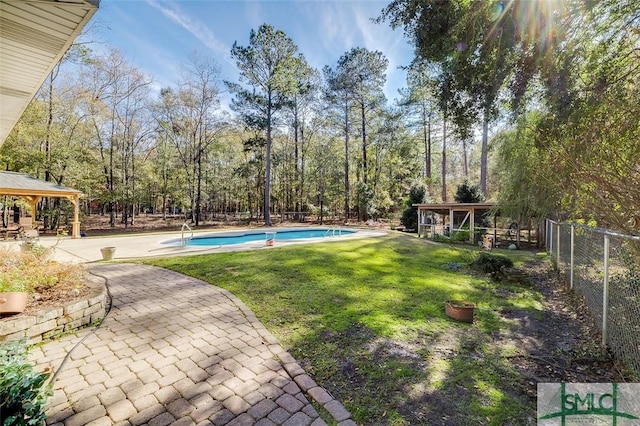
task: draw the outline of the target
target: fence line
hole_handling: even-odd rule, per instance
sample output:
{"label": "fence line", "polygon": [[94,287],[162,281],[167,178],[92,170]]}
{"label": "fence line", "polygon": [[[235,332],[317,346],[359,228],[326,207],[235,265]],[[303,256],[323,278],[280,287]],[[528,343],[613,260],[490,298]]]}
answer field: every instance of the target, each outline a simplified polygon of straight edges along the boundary
{"label": "fence line", "polygon": [[616,358],[622,361],[636,379],[640,379],[640,237],[627,235],[573,223],[560,223],[547,219],[545,240],[547,248],[559,272],[565,275],[572,290],[583,297],[602,334],[602,345],[608,345]]}

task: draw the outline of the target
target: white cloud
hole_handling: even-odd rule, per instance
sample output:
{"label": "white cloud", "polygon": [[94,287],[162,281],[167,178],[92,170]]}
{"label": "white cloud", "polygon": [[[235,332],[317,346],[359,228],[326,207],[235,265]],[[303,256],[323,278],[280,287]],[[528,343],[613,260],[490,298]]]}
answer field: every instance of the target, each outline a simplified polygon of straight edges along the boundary
{"label": "white cloud", "polygon": [[255,1],[245,2],[245,18],[249,25],[251,29],[258,30],[259,26],[266,22],[263,14],[263,10],[259,2]]}
{"label": "white cloud", "polygon": [[193,17],[181,10],[178,4],[167,1],[147,0],[147,3],[158,10],[166,17],[183,28],[195,37],[199,41],[218,55],[222,56],[226,61],[230,62],[230,47],[220,41],[212,31],[208,28],[206,24],[195,17]]}

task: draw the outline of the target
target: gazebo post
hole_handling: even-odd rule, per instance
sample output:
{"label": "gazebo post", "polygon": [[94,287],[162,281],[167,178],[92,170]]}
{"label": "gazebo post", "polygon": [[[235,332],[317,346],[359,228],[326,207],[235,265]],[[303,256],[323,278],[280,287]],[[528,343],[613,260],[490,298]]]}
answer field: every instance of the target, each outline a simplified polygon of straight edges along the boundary
{"label": "gazebo post", "polygon": [[31,209],[31,225],[32,229],[36,229],[37,228],[36,223],[36,219],[37,203],[41,200],[41,196],[22,196],[29,202]]}
{"label": "gazebo post", "polygon": [[75,196],[73,197],[69,197],[70,202],[74,205],[74,218],[72,224],[72,238],[75,239],[80,237],[80,232],[79,209],[79,196]]}

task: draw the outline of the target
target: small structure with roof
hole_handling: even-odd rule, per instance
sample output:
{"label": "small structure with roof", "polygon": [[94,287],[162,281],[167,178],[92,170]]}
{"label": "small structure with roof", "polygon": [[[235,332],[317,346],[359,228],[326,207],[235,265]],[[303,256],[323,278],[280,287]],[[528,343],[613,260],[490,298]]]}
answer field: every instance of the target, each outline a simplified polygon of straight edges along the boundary
{"label": "small structure with roof", "polygon": [[418,236],[435,239],[439,236],[449,237],[455,240],[462,241],[466,240],[473,244],[482,242],[484,248],[487,243],[493,246],[503,245],[520,247],[521,243],[532,244],[537,244],[538,231],[532,232],[530,218],[520,219],[525,226],[521,227],[519,223],[503,216],[499,221],[500,210],[497,202],[464,203],[448,202],[443,203],[428,203],[412,204],[417,208],[418,222]]}
{"label": "small structure with roof", "polygon": [[80,238],[79,200],[82,194],[80,191],[50,182],[34,178],[25,173],[9,172],[0,172],[0,195],[20,197],[28,201],[31,207],[32,217],[32,227],[35,228],[34,222],[37,203],[44,197],[55,197],[68,199],[74,205],[74,214],[71,234],[72,238]]}
{"label": "small structure with roof", "polygon": [[[418,210],[418,235],[435,239],[436,235],[454,236],[462,232],[469,233],[469,242],[474,244],[479,240],[478,235],[481,233],[486,233],[491,229],[496,233],[495,220],[494,214],[494,226],[490,228],[480,222],[481,218],[486,216],[492,211],[496,211],[498,204],[493,202],[485,202],[483,203],[435,203],[413,204]],[[498,237],[494,234],[494,241]]]}

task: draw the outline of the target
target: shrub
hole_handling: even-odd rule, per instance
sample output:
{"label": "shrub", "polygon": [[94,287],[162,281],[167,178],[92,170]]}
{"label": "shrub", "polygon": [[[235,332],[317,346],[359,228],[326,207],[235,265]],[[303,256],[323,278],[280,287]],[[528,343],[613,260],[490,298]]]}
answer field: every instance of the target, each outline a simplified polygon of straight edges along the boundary
{"label": "shrub", "polygon": [[439,234],[435,234],[434,240],[437,242],[448,243],[452,242],[451,241],[451,238],[447,236]]}
{"label": "shrub", "polygon": [[459,230],[461,231],[456,231],[452,232],[452,240],[456,242],[464,242],[469,241],[470,237],[470,231],[466,230]]}
{"label": "shrub", "polygon": [[485,201],[485,197],[480,190],[479,185],[471,185],[466,179],[462,184],[457,187],[456,193],[454,197],[455,201],[459,203],[477,203]]}
{"label": "shrub", "polygon": [[489,274],[495,279],[503,278],[505,269],[513,267],[513,262],[507,257],[486,252],[481,252],[472,263],[471,267],[481,272]]}
{"label": "shrub", "polygon": [[0,292],[7,291],[19,291],[32,292],[40,289],[80,282],[84,269],[79,265],[53,262],[50,260],[51,250],[40,246],[34,246],[32,250],[15,252],[6,248],[0,249]]}
{"label": "shrub", "polygon": [[356,185],[356,196],[357,202],[361,212],[366,212],[366,217],[377,217],[378,211],[375,202],[375,195],[373,191],[367,184],[361,182]]}
{"label": "shrub", "polygon": [[46,416],[45,412],[47,400],[52,394],[52,386],[47,381],[51,372],[41,372],[34,371],[33,367],[27,360],[28,352],[24,341],[11,341],[11,342],[0,345],[0,422],[3,426],[24,425],[40,425]]}
{"label": "shrub", "polygon": [[411,205],[423,203],[427,200],[427,188],[423,185],[415,184],[410,188],[409,197],[405,202],[407,208],[402,212],[401,223],[407,229],[412,229],[417,230],[417,208]]}

